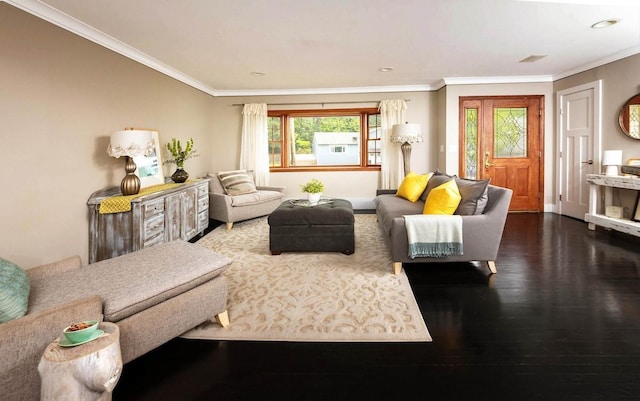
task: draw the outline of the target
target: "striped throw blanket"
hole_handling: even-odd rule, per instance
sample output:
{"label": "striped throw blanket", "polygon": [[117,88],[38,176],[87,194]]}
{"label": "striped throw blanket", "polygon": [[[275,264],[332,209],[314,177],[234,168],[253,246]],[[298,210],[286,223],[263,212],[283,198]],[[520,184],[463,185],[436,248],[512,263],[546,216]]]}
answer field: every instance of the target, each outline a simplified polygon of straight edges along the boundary
{"label": "striped throw blanket", "polygon": [[409,245],[408,250],[408,256],[412,259],[419,257],[444,257],[463,254],[462,225],[462,217],[458,215],[404,215],[405,223]]}

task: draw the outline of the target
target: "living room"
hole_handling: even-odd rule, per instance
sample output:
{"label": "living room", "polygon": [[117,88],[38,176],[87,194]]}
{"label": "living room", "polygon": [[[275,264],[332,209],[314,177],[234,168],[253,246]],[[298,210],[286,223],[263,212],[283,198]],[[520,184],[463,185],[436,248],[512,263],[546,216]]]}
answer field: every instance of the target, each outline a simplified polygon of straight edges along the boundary
{"label": "living room", "polygon": [[[2,152],[5,165],[4,185],[5,191],[1,209],[3,225],[0,255],[22,266],[30,267],[77,255],[87,261],[89,244],[86,200],[94,191],[119,184],[123,174],[123,161],[106,155],[110,132],[128,127],[158,129],[162,144],[174,137],[184,139],[193,138],[200,156],[189,160],[186,168],[193,177],[203,177],[209,172],[238,168],[242,123],[240,103],[294,103],[288,108],[301,108],[295,104],[344,102],[354,107],[361,105],[374,106],[383,99],[408,99],[407,120],[421,125],[426,140],[413,148],[411,167],[416,171],[425,172],[437,169],[452,174],[458,173],[458,136],[459,100],[461,96],[543,95],[545,100],[544,139],[544,213],[553,214],[558,211],[557,92],[600,80],[602,86],[601,149],[623,149],[623,160],[640,157],[640,143],[622,135],[618,123],[618,111],[625,101],[640,92],[640,35],[635,37],[635,52],[556,79],[547,76],[527,82],[447,82],[429,89],[425,86],[409,91],[374,91],[335,93],[306,93],[215,96],[113,51],[24,11],[9,2],[0,4],[0,80],[2,120]],[[302,197],[299,185],[316,176],[324,182],[329,196],[340,196],[364,205],[372,199],[378,186],[378,171],[352,171],[348,172],[292,172],[271,174],[271,184],[285,186],[290,197]],[[172,166],[165,166],[165,175],[170,175]]]}

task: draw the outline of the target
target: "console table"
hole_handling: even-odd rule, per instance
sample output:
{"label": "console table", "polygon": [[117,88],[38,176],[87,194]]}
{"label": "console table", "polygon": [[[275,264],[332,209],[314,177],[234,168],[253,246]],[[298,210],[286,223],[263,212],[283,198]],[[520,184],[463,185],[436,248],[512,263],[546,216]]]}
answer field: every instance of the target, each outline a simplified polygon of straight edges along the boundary
{"label": "console table", "polygon": [[[587,174],[587,181],[590,185],[589,211],[585,216],[585,221],[589,223],[587,228],[594,230],[597,225],[640,237],[640,222],[636,222],[629,219],[609,217],[604,214],[605,207],[612,205],[612,188],[620,188],[640,191],[640,178],[620,176],[610,176],[595,174]],[[601,197],[601,190],[604,190],[604,205],[599,205]]]}
{"label": "console table", "polygon": [[87,203],[89,210],[89,263],[111,258],[165,242],[169,242],[178,239],[189,240],[198,234],[202,235],[208,226],[209,218],[208,178],[186,182],[169,189],[136,197],[131,200],[131,210],[127,212],[100,214],[100,203],[107,198],[120,195],[120,189],[116,187],[100,190],[91,195]]}

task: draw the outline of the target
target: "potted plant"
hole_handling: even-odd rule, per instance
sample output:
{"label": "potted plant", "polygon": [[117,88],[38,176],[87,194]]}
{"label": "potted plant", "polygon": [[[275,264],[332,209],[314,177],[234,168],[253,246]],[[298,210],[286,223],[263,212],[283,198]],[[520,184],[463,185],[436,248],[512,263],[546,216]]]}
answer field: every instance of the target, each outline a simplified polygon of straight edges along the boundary
{"label": "potted plant", "polygon": [[183,149],[181,142],[175,138],[172,138],[171,142],[167,143],[166,147],[169,153],[172,155],[173,159],[166,160],[165,163],[175,163],[177,167],[176,171],[171,176],[172,180],[177,183],[182,183],[186,181],[188,177],[188,173],[184,169],[184,164],[185,160],[198,156],[197,151],[193,148],[194,142],[192,138],[186,141],[185,148]]}
{"label": "potted plant", "polygon": [[318,202],[322,193],[324,189],[323,183],[318,180],[314,178],[305,184],[300,186],[303,193],[308,193],[308,199],[311,204],[314,204]]}

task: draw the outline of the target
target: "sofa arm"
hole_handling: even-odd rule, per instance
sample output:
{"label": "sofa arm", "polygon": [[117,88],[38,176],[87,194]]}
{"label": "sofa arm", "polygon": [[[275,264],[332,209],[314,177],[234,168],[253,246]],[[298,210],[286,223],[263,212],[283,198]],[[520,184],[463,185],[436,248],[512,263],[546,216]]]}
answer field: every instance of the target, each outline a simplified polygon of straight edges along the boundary
{"label": "sofa arm", "polygon": [[40,379],[37,367],[45,348],[55,339],[60,336],[63,328],[72,323],[83,320],[102,320],[102,302],[100,296],[91,296],[83,298],[49,309],[26,315],[0,325],[0,380],[3,396],[8,396],[8,400],[14,400],[39,399],[40,387]]}
{"label": "sofa arm", "polygon": [[48,276],[56,275],[70,270],[77,269],[82,267],[82,262],[80,256],[76,255],[74,256],[51,263],[27,269],[26,272],[31,282],[32,281],[37,281],[47,277]]}
{"label": "sofa arm", "polygon": [[387,195],[387,194],[391,195],[395,195],[397,191],[396,189],[377,189],[376,192],[376,196],[381,195]]}

